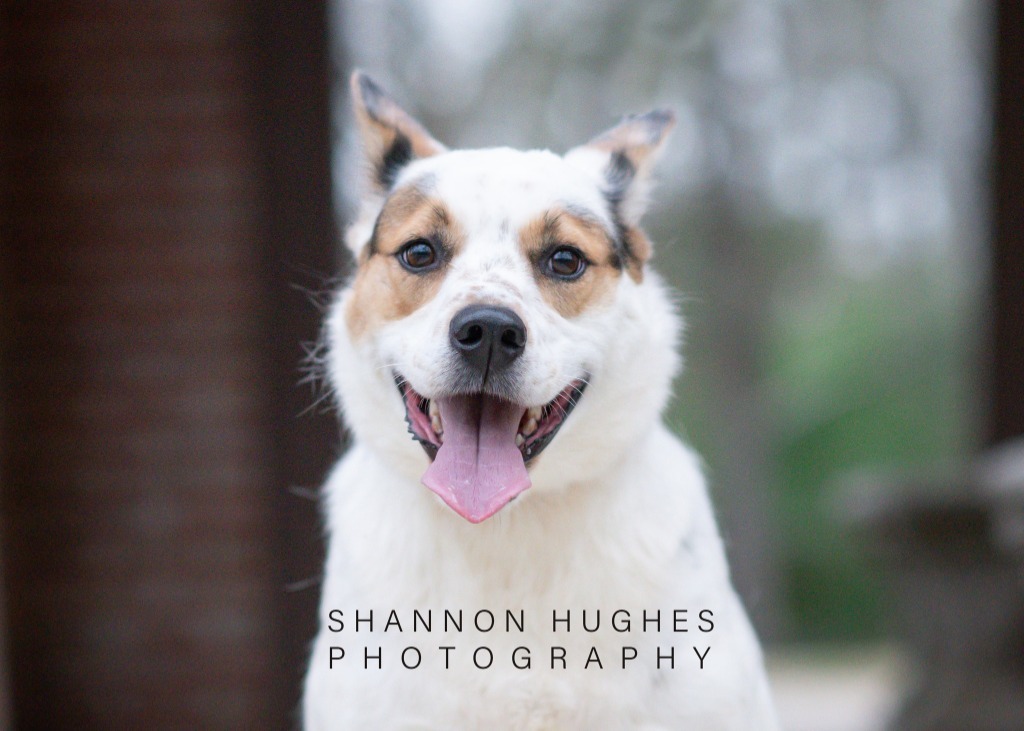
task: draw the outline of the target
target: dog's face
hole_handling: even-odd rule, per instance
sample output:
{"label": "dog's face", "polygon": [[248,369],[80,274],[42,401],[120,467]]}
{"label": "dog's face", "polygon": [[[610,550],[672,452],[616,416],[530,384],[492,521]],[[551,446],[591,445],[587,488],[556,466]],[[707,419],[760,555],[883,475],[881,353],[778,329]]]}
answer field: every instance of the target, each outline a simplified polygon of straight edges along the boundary
{"label": "dog's face", "polygon": [[422,472],[422,482],[471,523],[487,519],[535,482],[562,488],[621,454],[662,405],[673,366],[674,321],[659,288],[644,275],[651,248],[638,226],[647,169],[672,122],[671,113],[655,112],[633,118],[563,157],[549,152],[502,149],[448,151],[364,75],[353,76],[353,94],[371,175],[359,218],[347,235],[359,263],[355,278],[336,303],[329,325],[331,375],[354,433],[401,468]]}

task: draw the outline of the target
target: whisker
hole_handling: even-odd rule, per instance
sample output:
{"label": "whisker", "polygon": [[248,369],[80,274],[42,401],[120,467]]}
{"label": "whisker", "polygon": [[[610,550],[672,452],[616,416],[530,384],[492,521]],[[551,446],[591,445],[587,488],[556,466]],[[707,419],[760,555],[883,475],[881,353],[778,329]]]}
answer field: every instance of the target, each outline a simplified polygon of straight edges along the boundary
{"label": "whisker", "polygon": [[284,588],[286,592],[291,593],[299,592],[313,587],[319,584],[323,581],[323,575],[321,574],[286,584]]}
{"label": "whisker", "polygon": [[316,411],[319,406],[326,402],[333,400],[333,392],[326,390],[310,404],[301,410],[298,415],[300,417],[304,417],[314,413],[323,414],[330,413],[336,410],[336,408],[330,408]]}
{"label": "whisker", "polygon": [[314,397],[312,403],[300,411],[298,416],[305,416],[311,413],[328,413],[335,409],[325,409],[321,411],[317,411],[320,406],[333,399],[334,394],[326,374],[327,356],[327,346],[325,341],[322,339],[317,341],[300,343],[305,355],[300,364],[299,371],[302,375],[298,381],[298,386],[309,385]]}

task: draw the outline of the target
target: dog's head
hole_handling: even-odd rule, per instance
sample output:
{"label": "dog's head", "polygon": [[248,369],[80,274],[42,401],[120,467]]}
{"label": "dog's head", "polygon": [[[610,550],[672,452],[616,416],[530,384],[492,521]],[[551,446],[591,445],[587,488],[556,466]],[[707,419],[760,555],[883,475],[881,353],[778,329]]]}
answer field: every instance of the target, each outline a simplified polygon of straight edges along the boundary
{"label": "dog's head", "polygon": [[354,435],[400,469],[421,475],[423,483],[468,521],[482,522],[534,483],[535,491],[563,488],[600,474],[636,446],[666,400],[675,361],[676,320],[661,289],[646,268],[651,246],[639,227],[649,168],[674,119],[670,112],[657,111],[633,117],[562,157],[550,152],[501,149],[448,151],[367,77],[357,72],[352,79],[354,104],[369,167],[359,216],[346,237],[359,265],[354,277],[336,302],[328,326],[331,377]]}

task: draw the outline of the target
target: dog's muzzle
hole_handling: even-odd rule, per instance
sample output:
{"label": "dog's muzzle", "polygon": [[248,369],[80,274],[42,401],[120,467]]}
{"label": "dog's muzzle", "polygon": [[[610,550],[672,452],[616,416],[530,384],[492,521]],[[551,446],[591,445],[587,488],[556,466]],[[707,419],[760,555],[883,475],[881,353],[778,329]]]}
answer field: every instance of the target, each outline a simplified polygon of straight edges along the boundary
{"label": "dog's muzzle", "polygon": [[458,311],[449,324],[450,347],[456,352],[448,391],[424,397],[396,371],[395,381],[403,400],[410,431],[432,460],[421,481],[460,515],[475,524],[491,516],[531,485],[526,465],[548,445],[578,401],[589,379],[585,374],[569,382],[552,400],[540,405],[523,403],[518,395],[516,362],[527,346],[527,331],[523,320],[510,309],[493,305],[475,304]]}

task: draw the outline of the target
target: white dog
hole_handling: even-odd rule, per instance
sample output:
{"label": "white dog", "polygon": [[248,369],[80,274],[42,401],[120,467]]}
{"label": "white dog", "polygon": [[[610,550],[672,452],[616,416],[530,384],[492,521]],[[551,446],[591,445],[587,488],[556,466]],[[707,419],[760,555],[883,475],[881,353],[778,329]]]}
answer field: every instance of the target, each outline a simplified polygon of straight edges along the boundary
{"label": "white dog", "polygon": [[777,729],[758,643],[733,589],[697,457],[668,432],[659,419],[679,362],[675,352],[679,322],[663,286],[647,265],[652,247],[639,227],[649,168],[674,119],[669,111],[635,116],[568,154],[504,149],[448,151],[364,75],[355,73],[351,89],[371,175],[358,218],[346,236],[359,268],[333,305],[327,325],[328,369],[354,443],[325,486],[329,544],[320,617],[303,699],[305,729],[589,729]]}

